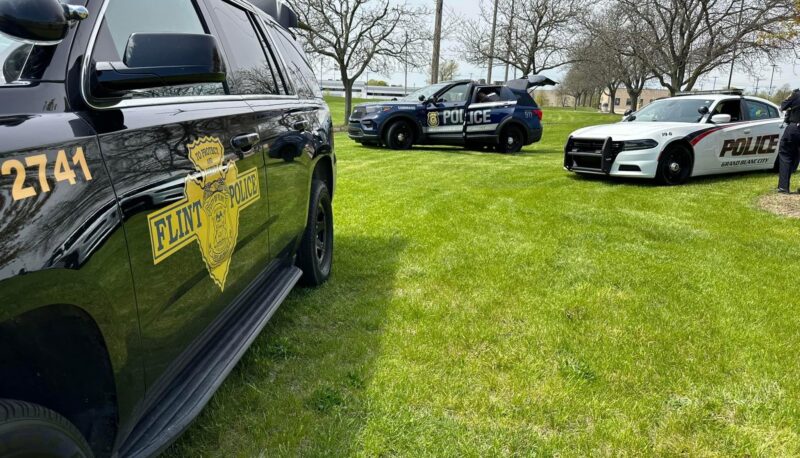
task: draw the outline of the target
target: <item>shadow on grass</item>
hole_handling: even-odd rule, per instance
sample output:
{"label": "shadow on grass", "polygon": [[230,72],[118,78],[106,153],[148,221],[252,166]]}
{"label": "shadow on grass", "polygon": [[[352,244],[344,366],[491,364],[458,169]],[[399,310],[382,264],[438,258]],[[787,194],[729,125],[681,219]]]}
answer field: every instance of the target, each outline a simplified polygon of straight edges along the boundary
{"label": "shadow on grass", "polygon": [[367,390],[375,370],[374,363],[381,353],[383,331],[394,290],[400,256],[407,243],[399,237],[353,236],[337,236],[334,272],[330,282],[317,289],[295,289],[200,416],[182,438],[168,450],[165,456],[191,456],[210,455],[247,456],[260,453],[264,456],[318,454],[348,455],[358,447],[358,439],[369,416]]}
{"label": "shadow on grass", "polygon": [[517,153],[502,153],[493,149],[485,148],[485,149],[443,145],[438,146],[432,145],[416,145],[408,150],[392,150],[385,147],[381,147],[368,145],[358,145],[354,148],[372,151],[380,151],[396,153],[405,153],[409,154],[420,153],[435,153],[451,155],[484,156],[500,156],[504,157],[509,156],[523,157],[536,156],[542,156],[555,154],[562,155],[563,151],[553,151],[545,149],[532,150],[530,149],[524,149]]}
{"label": "shadow on grass", "polygon": [[[642,188],[665,188],[670,187],[657,183],[654,179],[646,178],[641,178],[619,177],[602,175],[571,173],[567,173],[570,180],[577,181],[583,181],[594,182],[608,186],[632,186]],[[769,170],[761,171],[746,171],[715,175],[708,175],[696,177],[692,177],[679,187],[689,187],[720,183],[725,183],[735,181],[746,177],[775,175],[777,180],[777,174]]]}

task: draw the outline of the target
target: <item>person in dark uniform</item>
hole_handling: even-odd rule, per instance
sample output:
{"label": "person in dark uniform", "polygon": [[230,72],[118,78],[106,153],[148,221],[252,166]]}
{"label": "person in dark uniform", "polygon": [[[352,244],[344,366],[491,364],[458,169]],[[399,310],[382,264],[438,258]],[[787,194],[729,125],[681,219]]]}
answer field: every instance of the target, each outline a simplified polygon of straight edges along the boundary
{"label": "person in dark uniform", "polygon": [[797,169],[800,162],[800,89],[795,89],[787,99],[782,102],[781,108],[786,114],[786,121],[787,125],[780,142],[779,157],[779,182],[777,192],[782,193],[790,193],[790,182],[791,176]]}

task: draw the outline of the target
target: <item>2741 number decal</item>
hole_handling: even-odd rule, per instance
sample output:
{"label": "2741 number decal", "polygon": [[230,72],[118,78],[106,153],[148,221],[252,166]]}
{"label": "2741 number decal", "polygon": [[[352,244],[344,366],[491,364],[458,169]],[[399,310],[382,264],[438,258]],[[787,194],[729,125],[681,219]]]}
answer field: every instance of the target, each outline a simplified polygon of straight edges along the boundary
{"label": "2741 number decal", "polygon": [[[12,199],[16,201],[35,197],[39,192],[46,193],[51,192],[51,186],[48,180],[48,171],[52,168],[52,175],[56,182],[67,182],[71,185],[75,185],[78,180],[78,175],[73,167],[80,168],[84,181],[91,181],[93,177],[87,163],[82,147],[78,147],[70,159],[65,150],[60,150],[55,157],[55,161],[51,163],[46,154],[39,154],[26,157],[24,161],[16,159],[4,160],[0,166],[0,174],[4,176],[14,176],[14,181],[12,187]],[[26,185],[26,178],[28,169],[36,169],[38,175],[39,191],[33,185]]]}

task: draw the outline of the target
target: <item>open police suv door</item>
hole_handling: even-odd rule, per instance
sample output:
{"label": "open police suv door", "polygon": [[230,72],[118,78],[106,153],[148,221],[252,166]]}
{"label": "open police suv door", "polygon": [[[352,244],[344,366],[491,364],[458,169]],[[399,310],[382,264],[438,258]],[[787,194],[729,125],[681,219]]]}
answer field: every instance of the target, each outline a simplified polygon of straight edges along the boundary
{"label": "open police suv door", "polygon": [[532,89],[544,86],[556,86],[558,83],[542,75],[532,75],[525,77],[509,81],[506,84],[507,87],[515,91],[526,92]]}

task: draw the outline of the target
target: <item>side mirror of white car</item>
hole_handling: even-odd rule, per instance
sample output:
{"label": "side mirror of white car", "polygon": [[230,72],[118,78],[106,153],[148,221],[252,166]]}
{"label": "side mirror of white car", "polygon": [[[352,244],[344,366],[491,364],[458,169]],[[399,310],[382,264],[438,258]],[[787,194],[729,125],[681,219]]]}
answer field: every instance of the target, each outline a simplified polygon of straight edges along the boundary
{"label": "side mirror of white car", "polygon": [[723,124],[730,123],[731,121],[731,115],[727,114],[718,114],[711,117],[711,123],[716,124]]}

